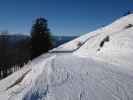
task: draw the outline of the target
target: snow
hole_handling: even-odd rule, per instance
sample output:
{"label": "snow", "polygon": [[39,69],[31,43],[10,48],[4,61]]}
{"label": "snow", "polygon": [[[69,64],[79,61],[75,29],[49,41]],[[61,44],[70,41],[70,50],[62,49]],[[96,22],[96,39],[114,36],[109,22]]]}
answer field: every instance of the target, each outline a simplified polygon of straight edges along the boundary
{"label": "snow", "polygon": [[[132,45],[133,39],[133,27],[127,28],[125,27],[128,26],[130,24],[132,24],[133,26],[133,14],[130,15],[125,17],[124,17],[116,21],[110,25],[105,27],[101,33],[100,34],[96,32],[97,35],[90,39],[80,48],[75,52],[74,53],[74,54],[79,56],[86,57],[94,56],[112,63],[130,65],[130,66],[132,65],[133,66],[132,60],[130,59],[133,59],[132,54],[133,56],[133,51],[132,53],[133,47],[133,43]],[[103,47],[100,47],[100,43],[104,40],[104,38],[108,36],[109,37],[109,41],[104,43]]]}
{"label": "snow", "polygon": [[[54,49],[48,53],[41,56],[35,59],[24,66],[21,70],[14,73],[8,77],[0,81],[0,99],[5,100],[133,100],[133,67],[132,69],[133,64],[132,62],[133,56],[133,27],[127,27],[129,24],[133,24],[133,14],[128,15],[117,20],[113,23],[107,26],[86,34],[80,37],[62,45]],[[50,53],[53,51],[59,51],[54,53]],[[62,52],[60,51],[72,51],[70,52]],[[78,47],[79,42],[82,44]],[[99,45],[103,42],[102,46]]]}
{"label": "snow", "polygon": [[[16,97],[16,100],[22,99],[26,92],[27,91],[31,88],[32,88],[33,85],[35,81],[40,75],[42,73],[46,63],[47,62],[54,58],[56,56],[54,55],[51,56],[47,55],[42,55],[41,57],[36,60],[36,59],[32,62],[31,62],[27,65],[21,70],[13,74],[0,82],[0,89],[1,93],[0,94],[0,98],[2,98],[2,100],[8,100],[10,98],[11,100],[15,100]],[[23,93],[18,96],[16,95],[20,93],[20,92],[21,92]],[[45,59],[43,56],[49,57]],[[21,81],[16,83],[16,81],[17,81],[19,80]],[[21,77],[25,76],[24,77],[24,78]],[[43,57],[44,59],[41,58]],[[47,70],[47,65],[46,68]],[[13,85],[14,84],[16,85]]]}
{"label": "snow", "polygon": [[73,40],[58,47],[52,50],[55,51],[59,51],[63,50],[64,52],[64,50],[71,51],[76,49],[77,48],[78,48],[77,44],[80,42],[83,43],[87,40],[98,36],[98,35],[105,34],[109,34],[121,31],[129,24],[133,24],[133,14],[130,14],[130,15],[123,17],[122,17],[118,20],[117,20],[111,24],[108,25],[104,27],[102,27],[92,32],[87,33],[84,35],[80,36],[80,37]]}

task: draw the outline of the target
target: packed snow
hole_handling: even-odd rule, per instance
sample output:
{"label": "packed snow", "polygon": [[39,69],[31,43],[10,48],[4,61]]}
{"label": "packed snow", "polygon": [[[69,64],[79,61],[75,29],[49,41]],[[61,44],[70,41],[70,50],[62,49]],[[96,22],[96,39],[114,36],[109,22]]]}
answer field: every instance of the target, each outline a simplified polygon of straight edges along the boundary
{"label": "packed snow", "polygon": [[[52,50],[48,53],[41,56],[30,62],[21,69],[21,70],[14,73],[8,77],[0,81],[0,100],[133,100],[133,61],[132,63],[133,55],[133,14],[120,18],[113,23],[105,27],[103,27],[95,31],[86,34],[80,37],[62,45]],[[60,52],[62,51],[72,51],[70,52]]]}

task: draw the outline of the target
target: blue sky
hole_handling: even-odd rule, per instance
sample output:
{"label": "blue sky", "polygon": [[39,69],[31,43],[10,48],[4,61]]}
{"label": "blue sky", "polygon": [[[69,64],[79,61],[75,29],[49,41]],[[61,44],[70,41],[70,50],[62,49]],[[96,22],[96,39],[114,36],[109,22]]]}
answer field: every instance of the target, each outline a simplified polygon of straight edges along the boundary
{"label": "blue sky", "polygon": [[53,35],[80,35],[84,33],[89,32],[109,23],[123,15],[123,14],[129,10],[133,10],[133,0],[0,0],[0,31],[8,30],[10,32],[24,34],[28,35],[30,32],[32,24],[35,19],[39,17],[45,17],[48,21],[49,27]]}

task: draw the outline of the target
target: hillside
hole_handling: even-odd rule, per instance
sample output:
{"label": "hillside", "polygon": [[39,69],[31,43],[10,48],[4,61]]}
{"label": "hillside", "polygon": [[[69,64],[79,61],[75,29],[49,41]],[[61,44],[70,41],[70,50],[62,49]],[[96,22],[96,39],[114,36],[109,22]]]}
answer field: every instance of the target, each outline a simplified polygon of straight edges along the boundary
{"label": "hillside", "polygon": [[133,14],[122,17],[111,24],[107,26],[101,28],[97,30],[86,34],[73,40],[58,47],[50,51],[50,52],[39,57],[30,62],[26,65],[19,71],[0,81],[0,97],[3,100],[62,100],[133,100],[133,68],[132,69],[133,63],[132,61],[133,57],[133,51],[132,53],[133,46],[132,41],[133,43]]}
{"label": "hillside", "polygon": [[[16,65],[14,64],[18,65],[22,63],[22,64],[28,62],[30,59],[30,36],[20,35],[0,35],[0,66],[4,65],[11,66]],[[52,38],[53,46],[56,47],[73,39],[77,37],[71,36],[52,36]]]}

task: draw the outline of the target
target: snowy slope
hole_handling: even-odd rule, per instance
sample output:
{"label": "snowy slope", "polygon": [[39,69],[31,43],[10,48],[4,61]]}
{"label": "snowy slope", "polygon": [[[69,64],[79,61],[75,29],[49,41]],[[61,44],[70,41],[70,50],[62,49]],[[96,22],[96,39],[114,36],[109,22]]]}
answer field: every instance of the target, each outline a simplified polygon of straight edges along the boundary
{"label": "snowy slope", "polygon": [[[104,32],[103,30],[100,34],[96,33],[98,34],[94,37],[88,40],[80,49],[75,52],[76,55],[82,56],[84,57],[95,56],[101,59],[106,60],[113,63],[128,64],[133,66],[132,60],[133,58],[133,43],[133,26],[130,25],[133,25],[133,14],[131,14],[131,15],[124,17],[118,20],[112,24],[106,27],[105,26]],[[109,37],[109,40],[104,42],[103,46],[101,48],[100,44],[104,41],[103,40],[108,37]]]}
{"label": "snowy slope", "polygon": [[[113,23],[107,26],[82,36],[61,46],[54,50],[60,51],[65,50],[67,51],[75,49],[77,51],[70,53],[51,53],[45,54],[39,57],[28,64],[21,70],[0,81],[0,100],[133,100],[133,67],[132,69],[133,63],[132,64],[133,54],[133,28],[131,24],[133,24],[133,14],[128,15],[117,20]],[[78,42],[85,43],[78,49]]]}
{"label": "snowy slope", "polygon": [[[0,96],[1,100],[132,100],[133,98],[132,94],[133,90],[133,71],[129,69],[124,69],[124,67],[111,64],[100,61],[91,58],[85,59],[87,58],[82,58],[75,56],[71,56],[67,54],[68,55],[61,55],[56,57],[54,56],[44,60],[42,63],[42,61],[37,64],[34,65],[31,71],[28,72],[28,73],[22,81],[12,87],[10,87],[12,84],[7,87],[9,89],[1,89]],[[4,80],[1,82],[10,82],[11,78],[7,77],[8,80]],[[18,72],[16,73],[18,74],[22,71]],[[14,80],[14,78],[11,79]]]}
{"label": "snowy slope", "polygon": [[[133,21],[133,14],[130,14],[130,15],[122,17],[119,19],[115,21],[111,24],[107,25],[108,26],[102,27],[100,28],[95,31],[89,33],[85,33],[87,34],[81,36],[78,38],[74,39],[74,40],[64,44],[53,50],[60,50],[58,51],[65,50],[69,50],[67,51],[71,50],[70,51],[75,49],[78,48],[78,44],[79,42],[84,43],[84,41],[91,39],[99,35],[104,34],[109,34],[117,32],[124,30],[124,29],[127,25],[131,23],[132,25]],[[103,36],[102,38],[104,38]]]}

